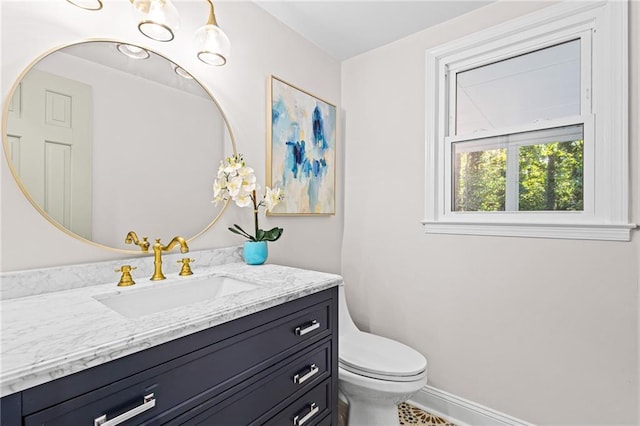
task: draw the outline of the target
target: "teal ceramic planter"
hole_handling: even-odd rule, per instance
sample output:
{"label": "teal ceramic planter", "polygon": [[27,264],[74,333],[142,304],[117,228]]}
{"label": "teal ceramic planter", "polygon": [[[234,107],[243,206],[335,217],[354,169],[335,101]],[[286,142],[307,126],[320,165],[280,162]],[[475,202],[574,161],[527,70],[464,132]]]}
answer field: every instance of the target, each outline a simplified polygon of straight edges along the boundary
{"label": "teal ceramic planter", "polygon": [[259,265],[263,264],[266,260],[268,256],[268,250],[267,241],[260,241],[256,242],[250,241],[244,242],[244,254],[245,262],[250,265]]}

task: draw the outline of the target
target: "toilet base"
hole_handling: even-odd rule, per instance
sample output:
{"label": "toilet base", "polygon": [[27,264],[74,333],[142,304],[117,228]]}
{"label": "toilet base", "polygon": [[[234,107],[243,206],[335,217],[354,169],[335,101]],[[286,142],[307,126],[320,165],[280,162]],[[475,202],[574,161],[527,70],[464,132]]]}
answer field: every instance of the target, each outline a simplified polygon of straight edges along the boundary
{"label": "toilet base", "polygon": [[426,384],[426,373],[412,382],[396,382],[373,379],[357,375],[339,367],[339,387],[340,397],[346,399],[349,405],[348,412],[348,426],[399,426],[399,421],[397,405],[409,399]]}
{"label": "toilet base", "polygon": [[400,426],[397,405],[388,403],[376,404],[372,404],[367,401],[361,400],[356,400],[351,398],[348,411],[348,426]]}

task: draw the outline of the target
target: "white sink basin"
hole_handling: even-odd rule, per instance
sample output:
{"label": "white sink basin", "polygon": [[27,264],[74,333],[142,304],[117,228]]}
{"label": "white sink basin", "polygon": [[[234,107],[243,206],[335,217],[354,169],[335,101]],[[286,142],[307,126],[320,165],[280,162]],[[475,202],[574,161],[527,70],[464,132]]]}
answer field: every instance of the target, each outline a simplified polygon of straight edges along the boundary
{"label": "white sink basin", "polygon": [[225,276],[208,276],[203,278],[193,277],[185,278],[184,280],[170,283],[157,282],[151,287],[139,290],[133,289],[122,292],[99,295],[93,297],[106,306],[126,317],[133,318],[160,312],[177,307],[184,306],[207,300],[218,299],[230,295],[258,288],[258,285],[253,284]]}

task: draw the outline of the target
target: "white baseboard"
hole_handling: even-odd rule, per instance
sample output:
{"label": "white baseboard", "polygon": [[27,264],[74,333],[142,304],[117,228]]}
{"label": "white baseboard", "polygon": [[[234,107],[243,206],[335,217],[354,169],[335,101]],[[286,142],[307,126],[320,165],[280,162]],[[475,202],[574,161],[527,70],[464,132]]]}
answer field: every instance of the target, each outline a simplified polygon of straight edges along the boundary
{"label": "white baseboard", "polygon": [[533,424],[499,412],[471,401],[464,399],[428,385],[417,392],[409,402],[431,413],[439,416],[456,424],[456,426],[481,426],[485,425],[490,426],[533,426]]}

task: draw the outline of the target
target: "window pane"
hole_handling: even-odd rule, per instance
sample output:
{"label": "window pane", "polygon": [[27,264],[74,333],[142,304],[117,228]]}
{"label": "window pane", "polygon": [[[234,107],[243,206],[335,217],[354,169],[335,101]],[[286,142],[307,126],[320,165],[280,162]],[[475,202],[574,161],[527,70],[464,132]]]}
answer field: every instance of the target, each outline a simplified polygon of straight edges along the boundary
{"label": "window pane", "polygon": [[456,148],[460,148],[462,144],[454,143],[454,193],[453,206],[454,211],[505,211],[506,182],[506,149],[492,149],[456,152]]}
{"label": "window pane", "polygon": [[453,161],[453,192],[452,197],[453,211],[582,211],[584,207],[583,180],[584,159],[583,124],[567,126],[456,142],[452,143]]}
{"label": "window pane", "polygon": [[570,141],[526,146],[519,147],[519,211],[583,211],[583,161],[584,145],[583,140]]}
{"label": "window pane", "polygon": [[580,40],[578,39],[462,72],[456,74],[456,134],[464,134],[476,131],[502,128],[508,126],[527,124],[541,120],[558,118],[580,114]]}

